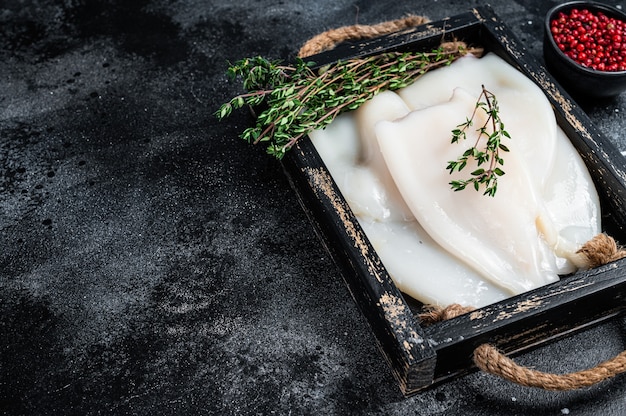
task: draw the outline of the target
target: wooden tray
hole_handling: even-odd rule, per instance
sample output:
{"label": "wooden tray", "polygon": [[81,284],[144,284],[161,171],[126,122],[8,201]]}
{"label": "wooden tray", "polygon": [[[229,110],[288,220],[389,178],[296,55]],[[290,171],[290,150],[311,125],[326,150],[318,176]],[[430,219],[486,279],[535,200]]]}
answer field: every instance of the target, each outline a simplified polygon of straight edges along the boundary
{"label": "wooden tray", "polygon": [[[415,315],[421,305],[401,293],[391,279],[309,139],[300,140],[283,159],[283,167],[307,215],[340,271],[351,294],[366,318],[403,394],[408,396],[437,383],[475,370],[471,359],[473,350],[482,343],[492,343],[508,354],[516,354],[541,345],[611,318],[624,311],[626,287],[626,259],[562,279],[558,282],[480,309],[453,319],[426,327],[421,327]],[[600,196],[604,230],[620,242],[626,242],[626,168],[623,156],[596,128],[549,74],[528,54],[520,43],[489,7],[481,7],[457,16],[365,42],[342,45],[334,50],[311,57],[312,61],[322,65],[342,59],[376,54],[386,51],[427,51],[438,46],[442,39],[460,39],[495,53],[520,70],[543,89],[554,108],[557,121],[581,155],[591,173]]]}

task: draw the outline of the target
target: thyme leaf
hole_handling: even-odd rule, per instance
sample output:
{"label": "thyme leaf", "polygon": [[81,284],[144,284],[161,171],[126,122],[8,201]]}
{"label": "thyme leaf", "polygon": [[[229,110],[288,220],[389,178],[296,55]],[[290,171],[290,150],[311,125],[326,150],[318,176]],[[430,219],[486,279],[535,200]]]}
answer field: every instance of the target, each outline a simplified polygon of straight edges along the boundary
{"label": "thyme leaf", "polygon": [[[470,185],[477,191],[484,187],[483,195],[494,197],[497,191],[499,177],[506,173],[499,167],[504,165],[504,161],[500,154],[509,151],[508,147],[501,142],[503,138],[511,138],[509,134],[505,129],[504,124],[500,118],[500,112],[498,102],[495,95],[489,91],[482,85],[482,90],[479,96],[472,114],[465,122],[458,125],[452,131],[451,144],[459,143],[467,138],[466,132],[473,124],[479,110],[485,113],[487,117],[485,123],[475,130],[479,133],[474,145],[466,150],[460,157],[453,161],[448,161],[447,169],[451,175],[455,171],[459,172],[465,168],[470,160],[475,160],[478,168],[471,172],[469,178],[448,182],[454,191],[461,191]],[[486,139],[483,147],[479,149],[480,139]],[[488,167],[480,167],[487,163]]]}
{"label": "thyme leaf", "polygon": [[408,86],[427,71],[447,65],[470,51],[461,44],[454,48],[440,48],[426,53],[402,52],[389,52],[367,57],[344,60],[313,71],[314,63],[297,58],[294,65],[286,65],[260,57],[248,58],[237,61],[228,68],[227,74],[231,80],[241,79],[246,93],[238,95],[222,105],[214,114],[221,120],[231,115],[233,111],[245,106],[256,107],[262,106],[263,110],[257,116],[255,126],[245,129],[240,137],[250,143],[265,143],[269,154],[279,159],[301,138],[314,130],[324,128],[343,112],[354,110],[380,92],[386,90],[395,90]]}

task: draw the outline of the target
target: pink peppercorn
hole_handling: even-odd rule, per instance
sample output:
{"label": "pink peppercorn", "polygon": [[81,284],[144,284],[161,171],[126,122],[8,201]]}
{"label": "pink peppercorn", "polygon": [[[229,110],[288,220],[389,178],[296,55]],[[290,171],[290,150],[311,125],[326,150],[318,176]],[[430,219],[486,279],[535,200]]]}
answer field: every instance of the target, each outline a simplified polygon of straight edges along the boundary
{"label": "pink peppercorn", "polygon": [[610,17],[601,12],[594,13],[586,9],[581,10],[574,8],[567,13],[561,12],[550,22],[550,30],[559,49],[571,59],[586,67],[601,71],[626,71],[626,22]]}

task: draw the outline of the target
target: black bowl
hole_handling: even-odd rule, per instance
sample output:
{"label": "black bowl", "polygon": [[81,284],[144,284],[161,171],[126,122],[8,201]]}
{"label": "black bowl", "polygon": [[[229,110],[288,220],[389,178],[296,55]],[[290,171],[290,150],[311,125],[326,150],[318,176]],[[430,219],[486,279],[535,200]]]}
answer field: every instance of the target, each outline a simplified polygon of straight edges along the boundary
{"label": "black bowl", "polygon": [[551,32],[550,23],[561,12],[568,13],[573,9],[586,9],[594,14],[601,12],[610,17],[626,21],[626,14],[616,8],[596,2],[586,1],[572,1],[556,6],[547,12],[544,24],[544,33],[543,52],[547,68],[563,87],[574,96],[584,98],[598,98],[611,97],[619,94],[626,89],[626,71],[602,71],[589,68],[577,62],[569,57],[559,49]]}

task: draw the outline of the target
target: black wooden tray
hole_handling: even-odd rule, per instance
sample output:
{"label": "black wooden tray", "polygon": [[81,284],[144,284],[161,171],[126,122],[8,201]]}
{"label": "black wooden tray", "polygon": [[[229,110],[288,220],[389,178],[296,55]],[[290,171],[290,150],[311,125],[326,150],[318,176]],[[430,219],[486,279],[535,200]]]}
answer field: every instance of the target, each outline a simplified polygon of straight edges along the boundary
{"label": "black wooden tray", "polygon": [[[515,354],[541,345],[611,318],[624,311],[626,287],[626,259],[564,278],[555,283],[482,308],[453,319],[426,327],[421,327],[416,317],[419,304],[401,293],[392,281],[309,139],[300,140],[283,159],[283,167],[319,237],[337,265],[350,292],[366,318],[403,394],[408,396],[434,384],[475,370],[471,359],[473,350],[482,343],[491,343],[508,354]],[[376,54],[386,51],[426,51],[438,46],[442,40],[460,39],[495,53],[519,69],[542,88],[554,108],[557,121],[581,155],[591,173],[600,196],[604,230],[620,242],[626,241],[626,165],[621,154],[591,123],[588,118],[545,70],[528,54],[520,43],[488,6],[484,6],[450,18],[365,42],[342,45],[332,51],[313,56],[311,60],[321,65],[343,59]]]}

